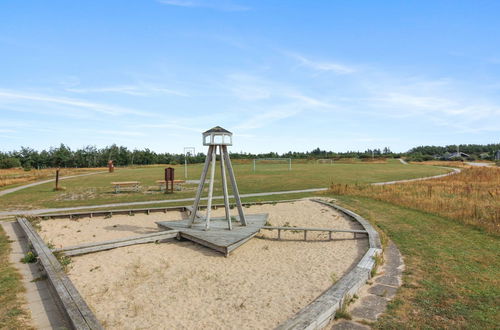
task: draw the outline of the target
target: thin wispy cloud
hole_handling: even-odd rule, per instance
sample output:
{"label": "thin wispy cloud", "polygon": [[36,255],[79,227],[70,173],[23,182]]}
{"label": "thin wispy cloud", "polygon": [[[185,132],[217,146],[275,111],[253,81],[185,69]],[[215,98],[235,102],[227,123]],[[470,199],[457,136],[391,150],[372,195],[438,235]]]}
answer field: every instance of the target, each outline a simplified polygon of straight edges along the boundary
{"label": "thin wispy cloud", "polygon": [[107,135],[117,136],[134,137],[146,136],[147,135],[143,132],[131,131],[110,130],[98,130],[97,133]]}
{"label": "thin wispy cloud", "polygon": [[[143,124],[137,125],[134,127],[143,128],[154,128],[158,129],[159,128],[165,128],[175,130],[181,130],[194,132],[198,132],[198,133],[206,129],[206,128],[189,127],[181,124],[173,123],[159,123],[157,124]],[[186,120],[187,123],[190,120]]]}
{"label": "thin wispy cloud", "polygon": [[332,72],[339,74],[351,74],[357,71],[354,67],[339,63],[331,61],[327,61],[313,60],[302,55],[294,53],[288,53],[288,55],[295,59],[303,66],[317,71]]}
{"label": "thin wispy cloud", "polygon": [[146,85],[125,85],[121,86],[109,86],[89,88],[67,88],[66,91],[70,92],[83,94],[98,93],[114,93],[125,94],[135,96],[148,96],[156,94],[166,94],[180,96],[188,96],[188,94],[174,90],[162,87]]}
{"label": "thin wispy cloud", "polygon": [[244,105],[238,109],[238,119],[241,118],[239,124],[235,125],[235,129],[248,130],[261,128],[289,118],[295,117],[307,110],[319,111],[336,108],[334,104],[303,93],[298,86],[293,86],[287,83],[278,82],[254,75],[240,73],[228,75],[227,80],[221,87],[230,90],[233,96],[242,101]]}
{"label": "thin wispy cloud", "polygon": [[201,0],[197,1],[181,0],[158,0],[159,3],[166,5],[181,7],[194,8],[205,8],[217,10],[222,11],[229,11],[227,12],[236,11],[247,11],[251,9],[250,7],[241,5],[235,4],[229,1],[221,0],[207,0],[203,1]]}
{"label": "thin wispy cloud", "polygon": [[105,104],[78,99],[44,94],[37,94],[21,91],[2,89],[0,89],[0,102],[4,101],[9,103],[12,108],[12,103],[14,103],[26,111],[31,111],[36,112],[36,105],[38,104],[63,106],[76,108],[112,116],[126,115],[149,116],[152,115],[144,111],[140,111],[120,106]]}

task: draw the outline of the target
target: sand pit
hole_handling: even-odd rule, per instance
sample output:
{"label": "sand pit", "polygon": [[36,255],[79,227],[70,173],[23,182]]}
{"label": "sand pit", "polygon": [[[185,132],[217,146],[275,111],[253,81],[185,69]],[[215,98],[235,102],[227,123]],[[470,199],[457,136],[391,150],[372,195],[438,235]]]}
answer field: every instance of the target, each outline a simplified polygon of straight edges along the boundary
{"label": "sand pit", "polygon": [[[111,329],[164,328],[273,328],[290,317],[313,300],[350,269],[361,257],[368,247],[367,239],[353,240],[351,234],[337,234],[334,241],[323,240],[327,234],[310,234],[311,241],[302,242],[303,233],[282,232],[282,241],[273,240],[276,236],[276,232],[263,231],[263,238],[254,238],[235,251],[227,258],[218,253],[188,241],[137,245],[82,256],[74,257],[69,273],[70,278],[105,327]],[[102,241],[157,231],[154,221],[176,220],[182,218],[180,211],[147,215],[115,216],[108,219],[98,218],[73,220],[63,219],[42,221],[42,236],[57,246],[68,246],[94,241]],[[245,208],[246,213],[269,213],[269,220],[272,225],[281,225],[354,229],[361,229],[359,225],[326,206],[307,200],[290,203],[282,203]],[[216,216],[223,216],[223,208],[212,213]]]}

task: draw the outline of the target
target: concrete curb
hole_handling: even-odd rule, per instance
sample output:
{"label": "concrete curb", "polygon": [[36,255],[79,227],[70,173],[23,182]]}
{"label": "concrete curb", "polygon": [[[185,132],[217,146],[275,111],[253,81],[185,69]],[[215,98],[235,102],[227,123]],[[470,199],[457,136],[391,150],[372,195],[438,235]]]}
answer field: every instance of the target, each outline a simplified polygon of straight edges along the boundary
{"label": "concrete curb", "polygon": [[367,232],[369,237],[369,249],[354,268],[328,289],[324,293],[294,316],[277,327],[276,329],[282,330],[287,329],[320,329],[326,326],[335,317],[335,313],[340,309],[344,302],[354,295],[371,277],[371,272],[375,265],[375,261],[374,257],[382,252],[382,247],[378,233],[367,220],[353,212],[337,205],[320,200],[312,199],[314,201],[338,210],[361,224]]}

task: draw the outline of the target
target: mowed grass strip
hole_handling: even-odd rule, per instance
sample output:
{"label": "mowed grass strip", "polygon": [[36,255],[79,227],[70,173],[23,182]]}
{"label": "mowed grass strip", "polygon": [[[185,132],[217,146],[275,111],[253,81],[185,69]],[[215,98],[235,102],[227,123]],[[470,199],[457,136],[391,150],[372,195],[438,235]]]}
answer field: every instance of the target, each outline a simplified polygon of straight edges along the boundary
{"label": "mowed grass strip", "polygon": [[[184,189],[169,195],[160,192],[155,180],[161,180],[164,176],[164,166],[150,166],[135,168],[117,168],[114,173],[97,174],[92,176],[70,179],[60,182],[66,190],[60,191],[53,191],[53,182],[29,188],[4,196],[0,200],[0,209],[24,209],[46,207],[61,207],[103,204],[119,202],[145,201],[194,197],[197,184],[189,184],[183,185]],[[323,187],[327,187],[332,183],[368,183],[422,177],[446,173],[450,170],[429,166],[415,165],[403,165],[398,162],[391,161],[387,163],[375,164],[366,163],[352,164],[292,164],[292,171],[288,170],[288,164],[260,164],[254,173],[251,164],[235,164],[234,167],[240,193],[249,193],[292,190]],[[141,181],[142,188],[140,192],[127,192],[115,194],[111,182],[116,181]],[[198,180],[201,173],[202,163],[188,166],[188,180]],[[222,191],[220,184],[220,170],[217,169],[214,195],[220,195]],[[177,179],[184,179],[184,167],[175,165]]]}
{"label": "mowed grass strip", "polygon": [[457,329],[461,328],[474,329],[484,328],[489,329],[497,328],[500,323],[500,259],[499,255],[500,247],[499,238],[484,231],[458,222],[454,220],[364,197],[329,195],[339,200],[340,204],[364,216],[389,236],[397,245],[404,257],[406,268],[403,279],[404,283],[394,300],[389,304],[387,312],[373,327],[384,329]]}
{"label": "mowed grass strip", "polygon": [[[51,168],[38,170],[34,169],[29,170],[25,170],[21,168],[16,168],[14,169],[0,169],[0,190],[11,188],[24,184],[47,179],[51,179],[55,178],[56,168]],[[61,168],[60,171],[60,175],[61,177],[88,173],[98,171],[102,171],[107,170],[104,168]]]}
{"label": "mowed grass strip", "polygon": [[29,316],[22,306],[23,298],[22,294],[24,290],[19,273],[17,271],[9,261],[10,246],[10,242],[2,226],[0,226],[0,329],[33,329],[29,324]]}

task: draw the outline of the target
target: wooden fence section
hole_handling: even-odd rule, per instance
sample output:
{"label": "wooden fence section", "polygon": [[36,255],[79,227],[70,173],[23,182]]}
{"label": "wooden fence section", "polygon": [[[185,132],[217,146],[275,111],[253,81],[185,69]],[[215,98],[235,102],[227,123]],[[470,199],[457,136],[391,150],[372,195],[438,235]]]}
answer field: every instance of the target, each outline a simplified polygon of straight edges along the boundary
{"label": "wooden fence section", "polygon": [[60,263],[43,241],[26,218],[17,218],[17,221],[28,238],[40,261],[40,262],[46,273],[53,292],[56,298],[58,306],[67,318],[70,324],[73,329],[104,329],[94,315],[71,281],[65,273]]}
{"label": "wooden fence section", "polygon": [[164,231],[119,239],[107,241],[90,243],[86,244],[56,249],[52,250],[55,252],[63,252],[67,256],[74,256],[113,249],[126,246],[149,243],[155,242],[171,238],[179,237],[178,236],[179,231],[175,230],[170,230],[168,231]]}
{"label": "wooden fence section", "polygon": [[348,229],[318,228],[298,227],[268,226],[264,226],[260,229],[271,230],[278,230],[278,235],[277,239],[280,240],[281,238],[281,231],[303,231],[304,235],[304,240],[307,241],[307,234],[309,231],[318,232],[329,232],[329,240],[333,240],[332,234],[336,232],[341,233],[353,233],[355,238],[357,238],[357,234],[368,234],[367,230],[352,230]]}

